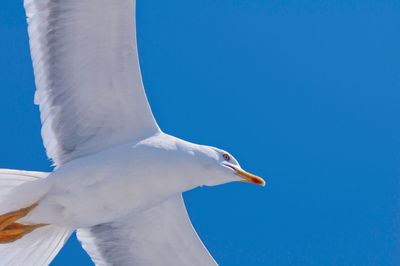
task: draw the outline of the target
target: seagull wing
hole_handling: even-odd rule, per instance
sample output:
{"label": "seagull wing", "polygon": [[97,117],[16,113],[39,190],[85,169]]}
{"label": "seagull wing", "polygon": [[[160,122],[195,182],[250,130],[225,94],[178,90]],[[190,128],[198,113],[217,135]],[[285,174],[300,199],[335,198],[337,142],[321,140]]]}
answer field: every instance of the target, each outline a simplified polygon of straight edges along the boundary
{"label": "seagull wing", "polygon": [[135,14],[135,0],[25,0],[24,4],[27,16],[31,52],[34,69],[36,86],[35,103],[40,106],[42,126],[42,135],[47,154],[57,166],[73,159],[100,151],[106,148],[129,141],[149,136],[159,131],[144,92],[139,65],[136,37]]}
{"label": "seagull wing", "polygon": [[110,223],[98,225],[87,229],[79,229],[77,235],[83,246],[97,266],[116,265],[147,265],[151,266],[172,265],[180,266],[183,265],[203,266],[212,265],[217,265],[203,244],[192,226],[189,218],[181,194],[179,196],[168,200],[146,211],[121,220]]}

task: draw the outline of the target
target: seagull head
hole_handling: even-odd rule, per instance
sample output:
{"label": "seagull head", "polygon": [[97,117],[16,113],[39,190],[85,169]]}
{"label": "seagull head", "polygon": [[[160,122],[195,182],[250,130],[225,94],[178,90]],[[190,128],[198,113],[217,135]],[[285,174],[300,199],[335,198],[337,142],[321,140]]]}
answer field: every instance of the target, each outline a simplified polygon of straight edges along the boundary
{"label": "seagull head", "polygon": [[236,181],[250,183],[258,185],[265,186],[265,181],[261,178],[257,176],[247,172],[241,168],[238,162],[231,154],[226,151],[213,147],[206,146],[202,146],[200,150],[200,156],[203,168],[204,168],[203,177],[207,179],[205,185],[209,186],[213,186]]}

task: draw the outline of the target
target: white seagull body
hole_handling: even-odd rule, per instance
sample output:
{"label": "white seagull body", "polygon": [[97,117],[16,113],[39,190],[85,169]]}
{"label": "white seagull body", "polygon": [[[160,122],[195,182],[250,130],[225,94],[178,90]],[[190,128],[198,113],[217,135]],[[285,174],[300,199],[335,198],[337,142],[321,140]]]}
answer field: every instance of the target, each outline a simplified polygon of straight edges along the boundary
{"label": "white seagull body", "polygon": [[52,159],[56,167],[53,173],[45,173],[9,170],[0,170],[0,257],[0,265],[48,265],[75,230],[82,245],[97,265],[215,265],[216,263],[201,242],[191,224],[182,199],[181,193],[203,185],[212,186],[234,181],[242,181],[265,185],[263,180],[242,170],[236,160],[228,153],[216,148],[189,143],[163,133],[155,122],[143,88],[137,51],[135,17],[135,0],[25,0],[31,51],[37,89],[35,99],[41,110],[42,134],[48,157]]}

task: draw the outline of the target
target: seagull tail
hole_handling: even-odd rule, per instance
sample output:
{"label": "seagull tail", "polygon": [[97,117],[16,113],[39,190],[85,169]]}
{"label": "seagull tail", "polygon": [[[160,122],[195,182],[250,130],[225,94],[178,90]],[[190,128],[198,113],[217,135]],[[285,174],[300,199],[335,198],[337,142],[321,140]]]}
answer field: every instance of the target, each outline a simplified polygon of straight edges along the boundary
{"label": "seagull tail", "polygon": [[[47,225],[31,231],[20,239],[7,243],[3,241],[4,244],[0,244],[0,265],[9,265],[18,266],[27,265],[38,266],[49,265],[50,263],[58,253],[71,235],[74,230],[54,225]],[[0,209],[4,210],[9,208],[10,198],[17,204],[27,201],[38,194],[31,193],[27,197],[25,194],[23,199],[17,197],[12,191],[17,187],[28,182],[37,181],[47,177],[50,173],[38,172],[34,172],[11,170],[0,169]],[[7,235],[15,234],[24,225],[14,223],[8,227]],[[2,236],[0,231],[0,243]],[[34,205],[28,208],[34,208]]]}

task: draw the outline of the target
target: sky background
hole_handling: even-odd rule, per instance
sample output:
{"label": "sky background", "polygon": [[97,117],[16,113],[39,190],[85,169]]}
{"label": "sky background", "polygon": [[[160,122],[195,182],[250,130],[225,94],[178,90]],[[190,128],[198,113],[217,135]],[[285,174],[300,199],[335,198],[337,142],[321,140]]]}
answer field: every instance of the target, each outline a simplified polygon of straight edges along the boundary
{"label": "sky background", "polygon": [[[283,0],[137,0],[137,16],[139,51],[145,87],[156,118],[165,132],[193,142],[216,146],[230,151],[246,170],[266,178],[266,188],[240,183],[194,190],[184,195],[195,228],[214,257],[222,265],[400,265],[400,178],[400,33],[400,1],[343,0],[339,1]],[[51,171],[41,140],[38,108],[33,105],[34,83],[22,0],[16,1],[0,1],[0,168]],[[52,265],[92,265],[74,235],[54,261]]]}

